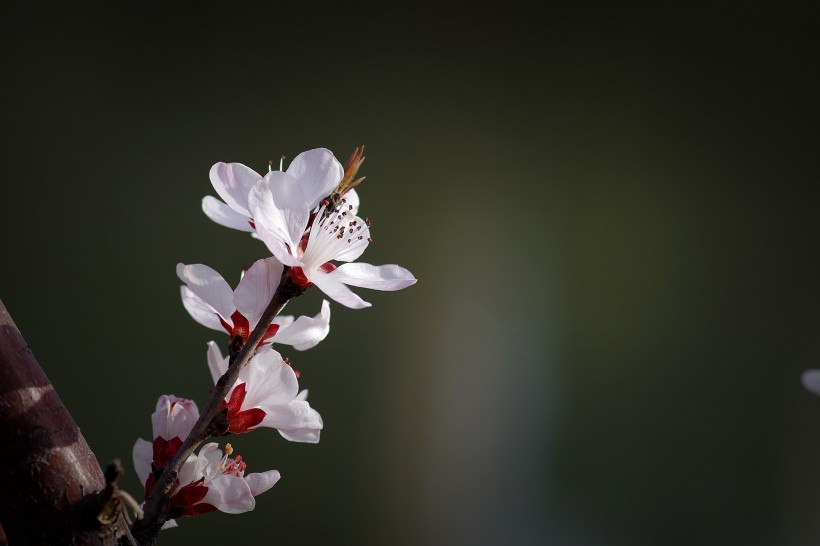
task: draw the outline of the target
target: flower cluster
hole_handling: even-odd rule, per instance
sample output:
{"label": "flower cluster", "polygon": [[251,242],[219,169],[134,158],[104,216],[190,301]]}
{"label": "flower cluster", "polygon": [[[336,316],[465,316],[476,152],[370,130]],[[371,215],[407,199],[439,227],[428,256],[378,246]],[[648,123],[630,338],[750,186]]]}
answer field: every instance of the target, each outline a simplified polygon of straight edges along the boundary
{"label": "flower cluster", "polygon": [[[255,504],[255,496],[271,488],[280,478],[279,472],[275,470],[245,475],[246,464],[240,456],[229,458],[233,451],[231,445],[227,443],[224,455],[215,443],[209,443],[202,448],[198,454],[188,456],[179,470],[179,476],[169,495],[169,518],[192,516],[216,510],[231,513],[239,513],[252,510]],[[146,496],[151,495],[159,474],[177,451],[199,417],[199,412],[195,402],[170,395],[160,397],[152,419],[154,439],[152,443],[139,438],[133,448],[134,465],[138,476],[145,487]],[[174,526],[175,522],[171,518],[164,527]]]}
{"label": "flower cluster", "polygon": [[152,415],[153,441],[138,439],[133,449],[134,466],[145,489],[144,520],[134,528],[144,536],[163,527],[174,526],[176,518],[215,511],[238,513],[254,509],[255,496],[271,488],[281,476],[274,470],[246,474],[247,463],[233,451],[231,444],[205,443],[196,454],[194,450],[209,438],[244,433],[263,427],[274,428],[288,441],[318,443],[323,425],[322,417],[307,403],[307,391],[299,389],[298,374],[272,345],[289,346],[302,352],[313,347],[327,337],[330,327],[330,303],[324,299],[316,316],[278,316],[286,302],[315,285],[330,299],[352,309],[371,306],[349,287],[358,287],[392,291],[406,288],[417,281],[410,272],[397,265],[373,265],[355,262],[371,242],[369,221],[357,216],[361,200],[355,189],[364,179],[356,176],[364,158],[359,147],[343,167],[329,150],[319,148],[297,155],[286,170],[270,171],[263,176],[243,164],[219,162],[210,169],[210,180],[220,199],[208,195],[202,202],[202,210],[216,223],[251,234],[266,245],[272,256],[255,261],[242,275],[235,289],[215,270],[203,264],[178,264],[182,304],[194,320],[204,326],[228,334],[226,357],[213,340],[207,345],[207,362],[215,387],[202,414],[192,400],[169,395],[161,396]]}

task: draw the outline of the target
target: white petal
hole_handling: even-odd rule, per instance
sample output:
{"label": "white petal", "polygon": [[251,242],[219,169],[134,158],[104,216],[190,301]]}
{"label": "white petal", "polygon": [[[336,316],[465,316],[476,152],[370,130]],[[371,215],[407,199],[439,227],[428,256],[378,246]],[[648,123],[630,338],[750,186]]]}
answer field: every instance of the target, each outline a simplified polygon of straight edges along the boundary
{"label": "white petal", "polygon": [[199,413],[198,408],[193,400],[181,399],[171,405],[168,417],[168,437],[165,439],[179,438],[184,441],[193,428],[199,417]]}
{"label": "white petal", "polygon": [[300,443],[319,443],[320,439],[320,430],[307,429],[291,430],[285,430],[279,429],[280,435],[288,441]]}
{"label": "white petal", "polygon": [[386,291],[393,291],[402,289],[412,285],[417,282],[410,271],[398,265],[384,265],[376,266],[364,263],[346,263],[327,274],[336,280],[348,285]]}
{"label": "white petal", "polygon": [[251,473],[244,478],[251,491],[252,495],[257,496],[273,487],[280,479],[280,473],[276,470],[271,470],[259,473]]}
{"label": "white petal", "polygon": [[331,151],[324,148],[318,148],[301,153],[295,157],[287,169],[287,173],[297,179],[309,211],[315,208],[321,200],[331,194],[338,185],[344,175],[344,169],[340,162],[335,158]]}
{"label": "white petal", "polygon": [[219,510],[223,512],[235,514],[250,511],[255,507],[255,500],[250,488],[243,477],[225,474],[222,474],[207,483],[208,490],[205,496],[200,502],[210,504]]}
{"label": "white petal", "polygon": [[290,253],[288,245],[279,237],[261,229],[256,232],[259,239],[265,244],[272,255],[285,265],[296,267],[301,267],[303,264]]}
{"label": "white petal", "polygon": [[225,329],[220,322],[219,317],[215,309],[206,303],[185,285],[184,285],[180,287],[181,296],[183,305],[195,321],[207,327],[218,331],[225,332]]}
{"label": "white petal", "polygon": [[241,408],[246,409],[257,407],[269,412],[274,408],[285,405],[298,394],[298,379],[290,366],[285,364],[280,354],[275,350],[268,348],[257,353],[239,375],[239,380],[246,384],[246,396]]}
{"label": "white petal", "polygon": [[250,216],[248,209],[248,194],[251,188],[262,176],[243,164],[237,163],[227,163],[219,162],[212,166],[209,176],[214,188],[230,208],[246,216]]}
{"label": "white petal", "polygon": [[365,227],[362,231],[355,233],[355,235],[346,239],[341,239],[341,241],[345,241],[346,243],[336,255],[331,259],[344,262],[350,262],[359,258],[367,248],[370,242],[369,227]]}
{"label": "white petal", "polygon": [[820,369],[810,369],[803,372],[801,376],[801,380],[803,387],[813,394],[820,396]]}
{"label": "white petal", "polygon": [[[266,181],[274,204],[283,223],[281,227],[285,229],[291,243],[298,243],[307,227],[312,208],[304,195],[301,182],[288,174],[278,171],[274,171],[266,174]],[[295,244],[291,244],[292,249]]]}
{"label": "white petal", "polygon": [[192,428],[199,416],[199,411],[194,401],[170,395],[161,395],[158,400],[155,411],[151,416],[153,431],[153,435],[155,439],[159,437],[168,440],[178,437],[184,440]]}
{"label": "white petal", "polygon": [[323,212],[327,209],[321,209],[312,223],[309,237],[306,248],[301,260],[308,269],[317,268],[330,260],[349,261],[355,260],[362,254],[369,244],[369,228],[363,219],[346,214],[341,211],[324,216]]}
{"label": "white petal", "polygon": [[179,484],[178,487],[183,487],[188,484],[198,480],[201,476],[195,474],[199,457],[195,454],[191,454],[182,465],[179,472],[178,477]]}
{"label": "white petal", "polygon": [[[218,446],[217,442],[211,442],[203,446],[198,453],[194,473],[195,479],[204,478],[203,485],[207,486],[209,481],[215,478],[221,472],[221,464],[224,456],[223,452]],[[183,484],[182,479],[179,483]]]}
{"label": "white petal", "polygon": [[301,265],[291,255],[290,249],[295,249],[299,242],[298,237],[294,242],[288,231],[288,224],[282,211],[278,209],[274,203],[272,194],[267,182],[263,180],[252,188],[249,198],[249,207],[253,216],[258,237],[266,244],[273,255],[286,265]]}
{"label": "white petal", "polygon": [[160,530],[165,530],[178,527],[176,520],[172,519],[168,519],[162,526]]}
{"label": "white petal", "polygon": [[153,444],[139,437],[133,447],[132,454],[135,471],[142,485],[144,486],[152,470],[153,452]]}
{"label": "white petal", "polygon": [[233,302],[233,291],[221,275],[211,268],[202,264],[195,264],[189,265],[177,264],[177,275],[189,288],[207,304],[213,307],[224,319],[228,320],[235,310]]}
{"label": "white petal", "polygon": [[270,302],[279,284],[284,266],[274,256],[265,259],[257,260],[246,272],[240,281],[234,293],[234,303],[236,308],[248,320],[251,330],[255,327]]}
{"label": "white petal", "polygon": [[274,428],[280,431],[283,436],[292,441],[315,443],[319,441],[319,435],[324,423],[319,413],[309,406],[308,402],[294,398],[286,405],[269,408],[262,407],[267,412],[259,426]]}
{"label": "white petal", "polygon": [[348,213],[358,217],[358,211],[360,207],[360,197],[355,189],[351,189],[343,196],[344,204],[342,210],[348,210]]}
{"label": "white petal", "polygon": [[221,352],[216,343],[211,341],[208,342],[207,357],[209,369],[215,384],[227,371],[229,358],[222,356]]}
{"label": "white petal", "polygon": [[328,300],[323,300],[320,313],[313,317],[301,316],[292,324],[286,327],[280,327],[273,339],[274,343],[290,345],[299,350],[306,350],[315,346],[329,334],[330,306]]}
{"label": "white petal", "polygon": [[370,303],[363,300],[345,285],[331,276],[332,275],[313,270],[307,277],[312,282],[323,292],[333,300],[347,307],[355,309],[370,307]]}
{"label": "white petal", "polygon": [[250,224],[250,218],[242,213],[237,212],[221,201],[211,196],[205,196],[202,201],[202,210],[212,221],[223,226],[247,232],[252,232],[254,231]]}
{"label": "white petal", "polygon": [[273,319],[272,324],[276,324],[280,326],[280,330],[290,325],[294,322],[295,318],[291,315],[278,315]]}

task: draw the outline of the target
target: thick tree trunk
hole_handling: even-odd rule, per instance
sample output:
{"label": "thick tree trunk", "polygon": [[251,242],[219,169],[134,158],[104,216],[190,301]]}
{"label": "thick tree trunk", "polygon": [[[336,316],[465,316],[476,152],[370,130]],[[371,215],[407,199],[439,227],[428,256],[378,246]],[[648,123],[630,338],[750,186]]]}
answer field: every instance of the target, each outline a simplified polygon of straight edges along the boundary
{"label": "thick tree trunk", "polygon": [[80,431],[32,354],[4,306],[0,300],[0,521],[8,542],[9,546],[42,545],[107,545],[128,544],[128,529],[120,513],[110,525],[101,524],[98,520],[105,494],[106,482],[101,469]]}

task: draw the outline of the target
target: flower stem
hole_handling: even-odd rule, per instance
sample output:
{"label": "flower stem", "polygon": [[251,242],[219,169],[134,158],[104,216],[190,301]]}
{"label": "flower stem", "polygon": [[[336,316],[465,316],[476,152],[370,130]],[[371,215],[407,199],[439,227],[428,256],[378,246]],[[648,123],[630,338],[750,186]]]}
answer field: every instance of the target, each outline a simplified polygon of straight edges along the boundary
{"label": "flower stem", "polygon": [[175,484],[180,467],[200,444],[210,436],[211,423],[220,411],[220,405],[231,388],[236,382],[240,372],[252,358],[258,345],[272,321],[290,299],[302,294],[304,290],[298,287],[293,281],[290,275],[290,267],[285,266],[284,270],[278,287],[265,311],[247,341],[238,353],[232,356],[227,370],[216,384],[205,408],[189,434],[166,467],[162,470],[151,494],[146,500],[143,509],[144,517],[136,521],[132,529],[133,534],[142,546],[153,545],[160,529],[168,518],[168,508],[169,494]]}

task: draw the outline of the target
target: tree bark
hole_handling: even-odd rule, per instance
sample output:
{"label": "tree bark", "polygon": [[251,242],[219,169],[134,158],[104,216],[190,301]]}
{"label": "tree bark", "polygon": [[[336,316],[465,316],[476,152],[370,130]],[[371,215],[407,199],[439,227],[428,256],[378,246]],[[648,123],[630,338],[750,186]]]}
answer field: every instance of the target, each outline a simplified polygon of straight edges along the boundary
{"label": "tree bark", "polygon": [[77,426],[29,349],[0,299],[0,521],[10,546],[39,545],[80,545],[109,546],[130,543],[128,528],[118,509],[113,523],[106,525],[96,519],[106,501],[106,480],[96,459]]}

